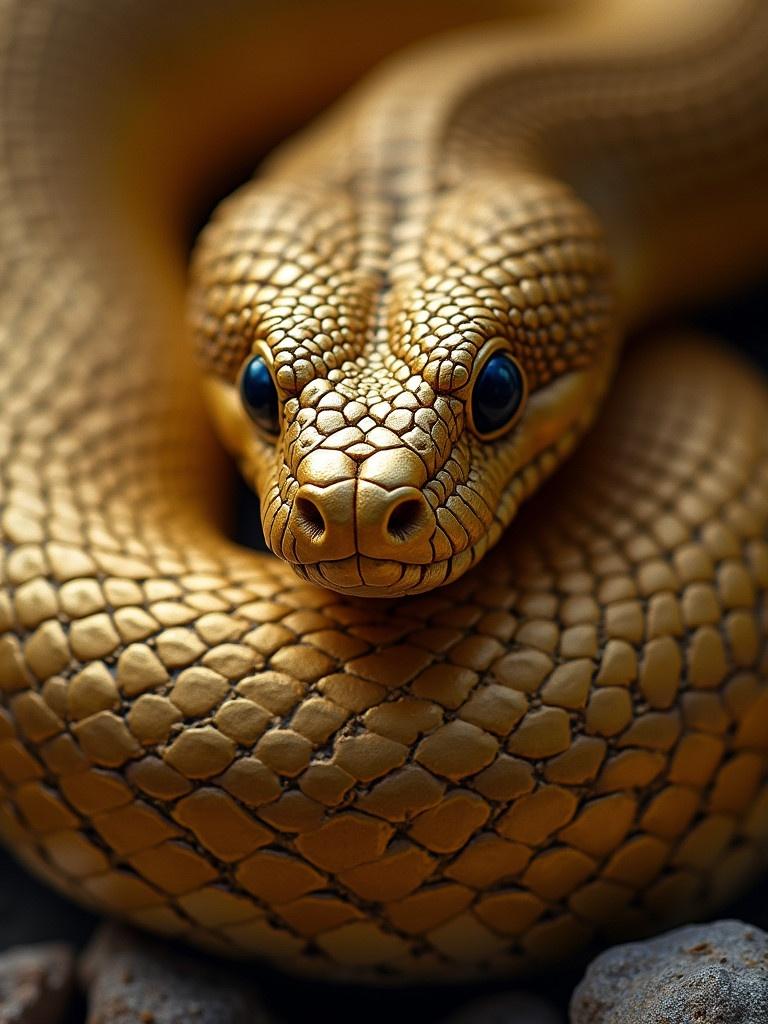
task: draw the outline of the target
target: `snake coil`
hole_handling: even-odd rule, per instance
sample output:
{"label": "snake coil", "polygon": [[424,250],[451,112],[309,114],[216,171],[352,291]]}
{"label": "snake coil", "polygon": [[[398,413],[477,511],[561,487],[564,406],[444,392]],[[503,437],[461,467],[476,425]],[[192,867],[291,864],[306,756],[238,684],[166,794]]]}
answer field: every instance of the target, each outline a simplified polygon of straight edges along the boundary
{"label": "snake coil", "polygon": [[[380,51],[462,18],[451,4],[388,12],[380,40],[351,5],[165,4],[13,0],[0,13],[0,68],[6,97],[0,121],[0,827],[4,840],[31,869],[77,901],[229,955],[260,955],[305,973],[437,978],[517,969],[609,937],[633,934],[721,904],[758,869],[768,834],[768,393],[737,357],[697,338],[674,334],[634,346],[612,379],[621,337],[644,318],[747,277],[768,249],[768,7],[757,0],[599,6],[552,23],[466,28],[395,58],[268,162],[263,173],[220,207],[196,248],[189,301],[207,398],[219,431],[259,493],[269,555],[240,549],[222,533],[222,461],[208,434],[185,331],[183,223],[214,163],[232,159],[247,131],[266,138],[333,94]],[[315,96],[295,68],[315,55]],[[590,437],[558,468],[594,420]]]}

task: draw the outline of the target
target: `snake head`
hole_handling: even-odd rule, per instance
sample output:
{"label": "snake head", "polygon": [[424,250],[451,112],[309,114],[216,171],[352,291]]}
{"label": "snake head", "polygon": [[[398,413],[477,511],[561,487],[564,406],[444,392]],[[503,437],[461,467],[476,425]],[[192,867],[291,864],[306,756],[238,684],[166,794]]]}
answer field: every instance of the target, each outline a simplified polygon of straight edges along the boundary
{"label": "snake head", "polygon": [[522,177],[511,180],[477,180],[436,197],[415,238],[399,237],[388,205],[361,199],[350,190],[277,179],[255,181],[224,202],[199,241],[193,267],[192,314],[215,422],[260,497],[263,532],[269,547],[309,581],[349,595],[398,596],[422,592],[459,577],[499,538],[521,503],[560,462],[592,420],[613,365],[612,290],[599,231],[589,211],[563,186]]}

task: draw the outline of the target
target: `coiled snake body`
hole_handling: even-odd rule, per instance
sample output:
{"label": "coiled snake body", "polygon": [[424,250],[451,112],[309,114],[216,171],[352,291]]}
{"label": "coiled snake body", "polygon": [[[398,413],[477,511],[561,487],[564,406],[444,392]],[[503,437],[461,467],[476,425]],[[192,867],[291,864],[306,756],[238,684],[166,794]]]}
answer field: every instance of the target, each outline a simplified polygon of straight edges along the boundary
{"label": "coiled snake body", "polygon": [[[221,463],[207,433],[184,333],[182,222],[206,173],[257,128],[265,138],[331,94],[376,54],[427,27],[392,13],[379,39],[364,13],[341,4],[295,11],[228,2],[155,5],[19,0],[2,8],[0,475],[4,551],[0,595],[0,768],[3,838],[32,869],[75,898],[149,928],[232,954],[258,954],[305,972],[437,977],[511,969],[706,910],[728,898],[757,868],[767,835],[768,395],[752,371],[709,343],[676,335],[637,345],[611,381],[619,338],[643,316],[708,293],[752,272],[767,250],[768,10],[760,1],[599,6],[559,25],[470,28],[396,58],[277,158],[217,213],[195,253],[191,306],[205,386],[219,429],[259,492],[269,556],[237,548],[220,530]],[[592,422],[606,390],[608,402],[588,440],[519,516],[516,509],[562,461]],[[456,10],[424,8],[435,27],[461,20]],[[484,392],[494,362],[509,389]]]}

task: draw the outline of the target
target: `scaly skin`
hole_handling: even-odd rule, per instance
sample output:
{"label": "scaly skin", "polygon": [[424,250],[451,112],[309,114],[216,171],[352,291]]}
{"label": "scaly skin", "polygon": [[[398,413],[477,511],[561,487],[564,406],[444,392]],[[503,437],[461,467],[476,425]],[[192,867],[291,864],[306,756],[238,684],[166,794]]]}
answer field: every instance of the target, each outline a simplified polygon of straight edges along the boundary
{"label": "scaly skin", "polygon": [[[152,929],[235,955],[259,954],[301,972],[390,978],[463,976],[523,968],[609,937],[653,928],[722,903],[757,870],[768,840],[768,394],[745,365],[701,340],[670,336],[636,347],[607,388],[626,323],[747,274],[766,250],[766,6],[728,2],[591,11],[566,28],[469,30],[390,64],[217,213],[196,254],[192,307],[215,418],[261,494],[266,536],[280,558],[239,549],[220,530],[221,463],[210,443],[184,337],[181,231],[207,165],[234,159],[246,128],[266,135],[333,93],[374,55],[348,45],[348,72],[316,68],[312,98],[294,55],[367,38],[366,18],[345,7],[262,13],[249,4],[114,5],[24,0],[3,10],[1,67],[8,98],[0,125],[1,342],[0,476],[4,551],[0,595],[0,774],[4,841],[34,870],[72,897]],[[510,347],[527,376],[527,407],[509,434],[485,445],[472,434],[465,412],[479,353],[488,342]],[[233,381],[252,350],[273,360],[284,408],[280,442],[265,445],[241,410]],[[382,528],[397,489],[416,488],[423,513],[403,539]],[[339,529],[313,540],[297,511],[298,489],[337,513]],[[589,439],[513,521],[518,505],[561,461],[594,416],[606,387],[609,397]]]}
{"label": "scaly skin", "polygon": [[[221,431],[260,494],[266,542],[307,580],[349,595],[400,596],[423,592],[461,577],[498,539],[524,500],[561,461],[592,421],[609,380],[619,339],[612,276],[616,265],[624,317],[648,285],[641,266],[652,246],[616,244],[613,262],[598,221],[558,176],[595,177],[594,163],[613,161],[626,199],[607,227],[673,219],[694,172],[703,194],[731,191],[735,163],[741,186],[755,196],[755,163],[764,168],[768,118],[756,108],[766,93],[752,86],[764,48],[762,15],[741,10],[718,23],[720,74],[713,75],[712,28],[681,17],[662,42],[646,31],[627,41],[608,17],[601,61],[595,70],[594,24],[536,41],[502,30],[494,40],[466,35],[406,58],[366,86],[223,206],[197,250],[192,306],[200,353]],[[468,397],[489,346],[508,350],[523,370],[530,396],[518,423],[494,444],[477,437],[468,420]],[[236,389],[238,373],[250,353],[262,354],[272,367],[282,412],[280,442],[255,432]],[[717,134],[723,157],[702,167],[702,133]],[[688,125],[705,106],[712,121],[694,132]],[[570,136],[577,130],[581,139],[577,156]],[[652,146],[636,142],[652,132]],[[732,142],[734,127],[747,136]]]}

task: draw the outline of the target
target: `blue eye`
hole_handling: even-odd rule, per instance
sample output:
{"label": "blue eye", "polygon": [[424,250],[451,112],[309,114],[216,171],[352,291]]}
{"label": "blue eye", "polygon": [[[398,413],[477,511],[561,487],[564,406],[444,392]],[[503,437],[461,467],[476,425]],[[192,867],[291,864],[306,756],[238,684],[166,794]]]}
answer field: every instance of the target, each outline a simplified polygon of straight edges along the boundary
{"label": "blue eye", "polygon": [[480,371],[475,383],[471,399],[472,422],[476,431],[481,437],[492,437],[498,434],[513,421],[523,402],[525,395],[525,384],[522,372],[512,357],[506,352],[499,351],[492,354]]}
{"label": "blue eye", "polygon": [[240,391],[243,404],[250,418],[266,433],[274,436],[279,433],[279,411],[277,391],[271,374],[264,360],[256,355],[248,362],[242,372],[240,380]]}

